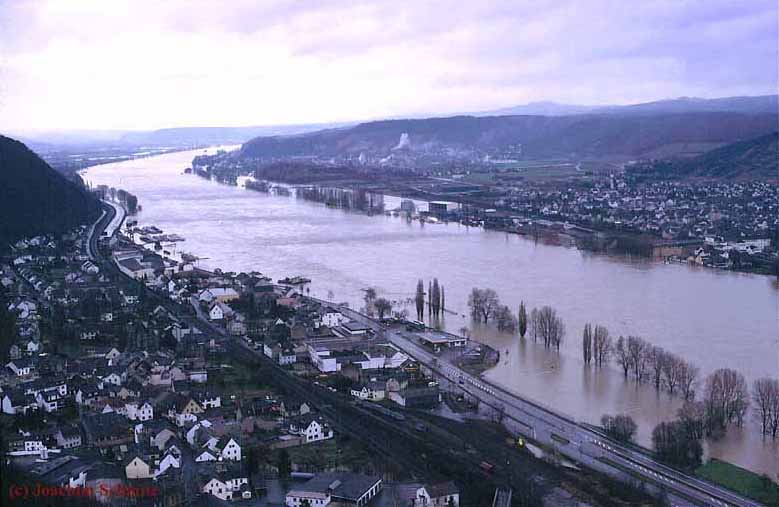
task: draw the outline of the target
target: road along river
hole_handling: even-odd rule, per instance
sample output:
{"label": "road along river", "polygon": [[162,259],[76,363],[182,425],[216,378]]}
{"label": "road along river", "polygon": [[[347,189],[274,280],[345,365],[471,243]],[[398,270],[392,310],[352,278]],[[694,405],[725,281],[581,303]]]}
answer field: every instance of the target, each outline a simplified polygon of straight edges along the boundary
{"label": "road along river", "polygon": [[[638,441],[648,446],[653,425],[673,418],[681,402],[649,387],[626,382],[614,367],[599,371],[584,367],[580,358],[581,331],[586,321],[606,325],[613,336],[636,334],[696,363],[704,374],[724,366],[742,371],[750,381],[765,375],[779,376],[779,288],[772,278],[588,253],[572,247],[545,244],[523,237],[454,224],[422,224],[391,216],[367,216],[285,196],[270,195],[215,183],[183,172],[200,150],[96,166],[85,171],[83,176],[94,185],[107,184],[136,194],[143,209],[137,217],[140,224],[149,224],[187,238],[177,247],[202,257],[200,267],[239,271],[257,270],[276,278],[299,275],[312,279],[310,294],[360,307],[364,288],[376,287],[380,295],[398,301],[412,297],[417,279],[438,278],[445,288],[447,308],[454,312],[445,314],[444,327],[455,332],[467,324],[474,336],[501,351],[501,363],[485,375],[505,388],[554,407],[579,420],[597,424],[603,413],[629,413],[639,425]],[[474,287],[491,287],[515,311],[522,299],[528,307],[553,305],[565,321],[568,332],[559,355],[517,338],[472,325],[466,317],[468,292]],[[743,430],[731,430],[727,437],[708,446],[709,454],[775,477],[779,466],[779,443],[763,440],[752,418]],[[392,209],[400,200],[388,197],[384,201]]]}

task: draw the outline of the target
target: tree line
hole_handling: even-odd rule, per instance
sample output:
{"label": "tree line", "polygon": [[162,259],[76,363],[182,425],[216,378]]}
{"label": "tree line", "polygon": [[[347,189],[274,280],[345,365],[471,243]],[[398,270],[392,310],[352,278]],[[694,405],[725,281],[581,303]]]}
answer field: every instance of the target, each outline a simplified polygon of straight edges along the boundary
{"label": "tree line", "polygon": [[426,293],[422,278],[418,280],[414,298],[417,316],[417,320],[422,321],[424,317],[425,308],[427,305],[428,315],[437,318],[443,315],[445,308],[445,290],[443,284],[440,284],[436,277],[432,281],[428,281],[428,289]]}

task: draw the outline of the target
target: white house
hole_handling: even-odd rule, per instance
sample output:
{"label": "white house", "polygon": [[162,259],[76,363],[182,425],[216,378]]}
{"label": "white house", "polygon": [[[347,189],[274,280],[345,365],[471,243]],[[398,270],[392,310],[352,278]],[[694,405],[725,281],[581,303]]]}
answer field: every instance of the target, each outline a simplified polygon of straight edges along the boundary
{"label": "white house", "polygon": [[214,452],[209,449],[203,449],[200,453],[195,455],[195,462],[217,461],[217,457],[215,452]]}
{"label": "white house", "polygon": [[135,456],[125,465],[125,470],[127,479],[145,479],[153,477],[150,465],[143,460],[140,456]]}
{"label": "white house", "polygon": [[311,443],[328,439],[333,438],[333,431],[325,421],[311,417],[304,417],[290,424],[290,433],[295,433],[299,434],[305,438],[305,443]]}
{"label": "white house", "polygon": [[215,301],[211,306],[209,310],[209,320],[223,320],[230,317],[233,313],[231,309],[226,305],[219,301]]}
{"label": "white house", "polygon": [[202,491],[212,495],[224,501],[228,500],[232,500],[238,497],[245,499],[251,499],[251,493],[248,488],[248,478],[238,476],[233,478],[219,477],[215,477],[211,479],[203,486]]}
{"label": "white house", "polygon": [[128,419],[135,421],[137,420],[142,422],[152,420],[154,416],[153,406],[147,401],[140,405],[136,402],[128,403],[126,405],[126,412]]}
{"label": "white house", "polygon": [[222,460],[237,461],[241,461],[242,457],[241,448],[239,444],[232,438],[224,436],[217,442],[216,448]]}
{"label": "white house", "polygon": [[34,370],[34,366],[32,362],[29,358],[22,358],[13,360],[6,364],[6,367],[13,371],[15,375],[19,377],[23,377],[31,375]]}

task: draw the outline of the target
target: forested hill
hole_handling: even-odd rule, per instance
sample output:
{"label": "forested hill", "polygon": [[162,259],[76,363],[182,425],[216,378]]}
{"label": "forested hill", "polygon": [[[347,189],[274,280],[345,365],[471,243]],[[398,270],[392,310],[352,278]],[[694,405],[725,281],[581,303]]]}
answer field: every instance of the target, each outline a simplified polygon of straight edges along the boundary
{"label": "forested hill", "polygon": [[470,151],[481,153],[498,153],[509,147],[521,145],[522,158],[592,158],[613,157],[654,159],[677,155],[695,144],[702,151],[740,140],[747,139],[772,132],[777,124],[777,114],[749,114],[722,112],[622,116],[612,114],[559,116],[502,116],[482,117],[464,116],[415,120],[392,120],[363,123],[349,128],[333,129],[293,136],[258,137],[243,145],[241,155],[248,157],[274,157],[311,156],[328,157],[390,154],[397,145],[402,135],[407,134],[406,148],[412,152],[440,153]]}
{"label": "forested hill", "polygon": [[641,168],[644,172],[651,172],[658,176],[673,178],[692,177],[738,179],[766,179],[779,180],[779,132],[774,132],[769,134],[746,140],[728,144],[693,158],[663,161]]}
{"label": "forested hill", "polygon": [[4,248],[8,243],[20,238],[40,234],[61,233],[97,218],[99,214],[99,201],[84,189],[55,171],[37,155],[20,142],[0,135],[0,249]]}

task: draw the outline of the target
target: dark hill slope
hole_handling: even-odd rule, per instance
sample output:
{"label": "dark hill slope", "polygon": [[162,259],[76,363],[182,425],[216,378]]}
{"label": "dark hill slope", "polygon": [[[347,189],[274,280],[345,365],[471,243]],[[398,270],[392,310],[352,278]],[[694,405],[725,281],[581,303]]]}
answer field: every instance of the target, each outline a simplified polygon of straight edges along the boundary
{"label": "dark hill slope", "polygon": [[389,153],[405,132],[409,135],[411,150],[463,149],[490,152],[521,143],[524,158],[565,157],[647,157],[664,147],[689,143],[723,144],[758,136],[775,130],[778,116],[773,114],[707,113],[684,113],[651,115],[582,115],[550,117],[546,116],[504,116],[482,117],[463,116],[414,120],[393,120],[364,123],[348,128],[326,130],[294,136],[258,137],[243,145],[241,154],[248,157],[320,156],[324,157],[354,155],[364,152],[376,154]]}
{"label": "dark hill slope", "polygon": [[40,234],[61,233],[96,218],[99,213],[99,201],[85,190],[55,171],[39,157],[23,144],[7,137],[0,136],[0,248],[4,247],[7,243],[22,237]]}
{"label": "dark hill slope", "polygon": [[722,178],[735,179],[770,179],[779,180],[779,131],[758,137],[726,145],[691,159],[658,162],[651,167],[652,172],[665,176],[677,178],[682,177]]}

